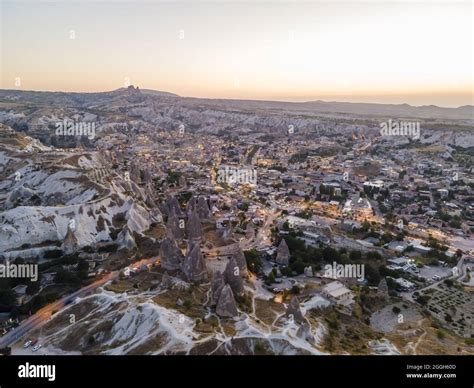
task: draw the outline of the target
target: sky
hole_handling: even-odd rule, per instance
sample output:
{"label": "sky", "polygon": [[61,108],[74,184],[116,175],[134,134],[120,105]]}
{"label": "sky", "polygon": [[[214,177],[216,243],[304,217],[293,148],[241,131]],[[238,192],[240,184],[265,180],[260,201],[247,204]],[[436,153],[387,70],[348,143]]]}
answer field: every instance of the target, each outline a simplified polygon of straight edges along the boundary
{"label": "sky", "polygon": [[144,89],[155,89],[193,97],[299,101],[320,100],[389,103],[407,103],[413,105],[461,106],[473,103],[473,7],[470,1],[303,1],[130,1],[0,0],[0,88],[11,89],[61,91],[109,91],[132,84]]}

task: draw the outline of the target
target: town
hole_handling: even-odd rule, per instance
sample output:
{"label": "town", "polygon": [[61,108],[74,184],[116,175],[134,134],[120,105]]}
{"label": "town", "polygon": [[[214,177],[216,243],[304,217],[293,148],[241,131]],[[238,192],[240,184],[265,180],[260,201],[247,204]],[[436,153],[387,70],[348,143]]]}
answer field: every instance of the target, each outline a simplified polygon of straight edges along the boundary
{"label": "town", "polygon": [[[96,137],[56,135],[58,111],[68,104],[68,97],[45,94],[52,106],[50,113],[17,121],[25,101],[35,101],[35,94],[0,91],[4,106],[0,109],[2,170],[0,228],[2,262],[37,264],[40,279],[2,279],[0,298],[2,314],[0,343],[6,352],[56,354],[81,352],[87,354],[238,354],[473,354],[473,326],[474,210],[472,168],[472,127],[449,118],[440,130],[439,123],[420,114],[416,121],[421,136],[383,133],[380,129],[387,116],[319,113],[313,115],[297,104],[281,104],[278,115],[262,102],[255,112],[246,102],[236,101],[230,107],[214,100],[187,101],[175,96],[155,95],[132,86],[91,98],[95,114],[86,107],[70,108],[60,123],[94,121]],[[179,101],[181,106],[170,113],[166,107]],[[451,125],[462,126],[457,130],[446,130]],[[24,342],[14,338],[20,332]]]}

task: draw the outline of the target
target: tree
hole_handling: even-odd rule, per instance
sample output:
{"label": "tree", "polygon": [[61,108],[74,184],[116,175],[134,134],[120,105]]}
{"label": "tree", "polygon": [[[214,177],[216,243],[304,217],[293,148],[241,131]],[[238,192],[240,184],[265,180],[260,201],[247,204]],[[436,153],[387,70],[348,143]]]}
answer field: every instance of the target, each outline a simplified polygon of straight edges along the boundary
{"label": "tree", "polygon": [[249,207],[249,204],[245,202],[241,204],[239,205],[241,206],[238,206],[239,209],[245,212],[248,211]]}
{"label": "tree", "polygon": [[280,269],[281,274],[284,276],[292,276],[292,269],[290,267],[286,266]]}
{"label": "tree", "polygon": [[405,236],[403,231],[399,233],[398,233],[396,237],[394,238],[398,241],[403,241]]}
{"label": "tree", "polygon": [[16,298],[15,292],[10,289],[0,289],[0,311],[9,311],[12,305],[15,304]]}
{"label": "tree", "polygon": [[245,251],[244,253],[246,260],[247,266],[251,272],[256,273],[257,273],[261,270],[262,266],[262,264],[260,254],[256,249],[251,249],[253,250]]}
{"label": "tree", "polygon": [[380,254],[380,253],[373,251],[369,251],[368,253],[367,251],[366,257],[368,260],[372,260],[379,261],[383,259],[383,258]]}
{"label": "tree", "polygon": [[370,285],[376,286],[380,283],[381,277],[378,270],[374,268],[374,266],[373,266],[369,264],[365,265],[365,276],[367,280]]}
{"label": "tree", "polygon": [[296,285],[295,285],[291,288],[290,292],[293,294],[299,294],[300,292],[300,288]]}
{"label": "tree", "polygon": [[387,277],[386,279],[388,288],[391,290],[393,290],[397,288],[398,286],[396,282],[390,277]]}
{"label": "tree", "polygon": [[305,264],[299,257],[297,260],[290,264],[291,269],[297,273],[298,274],[302,274],[306,265]]}
{"label": "tree", "polygon": [[417,295],[416,301],[422,305],[425,306],[428,302],[430,300],[430,296],[426,295],[419,295],[418,297]]}
{"label": "tree", "polygon": [[322,182],[319,187],[320,194],[327,194],[327,192],[326,188]]}
{"label": "tree", "polygon": [[340,255],[338,251],[333,248],[329,247],[325,247],[323,251],[323,255],[324,261],[328,262],[332,262],[334,261],[338,262],[340,258]]}
{"label": "tree", "polygon": [[81,283],[81,281],[77,274],[64,270],[59,270],[56,274],[55,279],[55,283],[59,284],[63,283],[68,284],[70,284],[74,286],[79,286]]}
{"label": "tree", "polygon": [[28,295],[32,295],[39,291],[41,283],[39,278],[37,279],[39,280],[34,282],[32,281],[31,280],[27,286],[26,292]]}
{"label": "tree", "polygon": [[360,261],[362,259],[362,255],[361,251],[356,250],[352,250],[349,255],[349,258],[352,262],[356,261]]}
{"label": "tree", "polygon": [[89,268],[89,265],[86,260],[82,259],[80,259],[78,263],[77,269],[78,271],[82,271],[86,270],[86,272]]}
{"label": "tree", "polygon": [[361,228],[363,232],[367,232],[368,231],[370,227],[370,223],[365,219],[362,224],[362,227]]}
{"label": "tree", "polygon": [[275,281],[275,276],[273,272],[274,271],[269,271],[271,272],[267,275],[267,279],[266,280],[269,285],[273,284]]}
{"label": "tree", "polygon": [[454,279],[445,279],[444,282],[448,287],[452,287],[454,283],[453,280]]}
{"label": "tree", "polygon": [[174,185],[178,184],[179,180],[180,176],[181,178],[181,174],[180,172],[176,172],[171,170],[167,170],[167,177],[166,179],[168,184],[173,185],[174,183]]}

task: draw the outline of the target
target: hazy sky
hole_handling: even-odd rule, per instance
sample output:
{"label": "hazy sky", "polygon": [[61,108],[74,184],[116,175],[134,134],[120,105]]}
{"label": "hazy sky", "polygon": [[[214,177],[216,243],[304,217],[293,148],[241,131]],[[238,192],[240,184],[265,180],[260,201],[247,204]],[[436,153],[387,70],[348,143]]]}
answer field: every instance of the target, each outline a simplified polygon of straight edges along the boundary
{"label": "hazy sky", "polygon": [[123,87],[128,80],[139,87],[173,92],[183,96],[254,99],[363,101],[454,106],[473,104],[473,12],[471,2],[440,1],[436,2],[314,1],[306,2],[284,1],[216,1],[212,2],[146,1],[1,1],[1,88],[32,90],[71,91],[104,91]]}

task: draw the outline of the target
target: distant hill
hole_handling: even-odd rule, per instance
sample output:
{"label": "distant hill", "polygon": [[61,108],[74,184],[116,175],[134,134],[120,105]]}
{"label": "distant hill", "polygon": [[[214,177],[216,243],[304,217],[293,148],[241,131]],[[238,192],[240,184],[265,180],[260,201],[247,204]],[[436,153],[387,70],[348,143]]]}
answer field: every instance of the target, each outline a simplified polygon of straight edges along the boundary
{"label": "distant hill", "polygon": [[470,105],[454,108],[439,107],[434,105],[418,106],[413,106],[406,104],[387,104],[365,103],[333,102],[316,101],[312,102],[306,102],[302,104],[314,111],[328,111],[350,113],[368,115],[375,115],[403,117],[438,118],[463,119],[474,119],[474,106]]}
{"label": "distant hill", "polygon": [[319,101],[299,102],[270,101],[258,100],[205,99],[194,98],[186,98],[186,100],[194,100],[201,103],[205,102],[220,106],[249,109],[276,110],[284,110],[305,113],[336,113],[352,115],[369,116],[378,116],[398,118],[419,118],[442,119],[467,120],[474,120],[474,106],[468,105],[456,108],[452,108],[440,107],[432,105],[426,106],[413,106],[406,104],[388,104],[366,103],[334,102]]}
{"label": "distant hill", "polygon": [[315,101],[301,102],[291,102],[252,100],[218,99],[183,97],[167,92],[129,86],[128,88],[122,88],[106,92],[95,92],[91,93],[6,90],[0,89],[0,101],[31,103],[83,107],[118,101],[143,102],[149,98],[172,99],[179,99],[183,102],[190,105],[196,104],[227,109],[244,109],[283,110],[307,113],[335,113],[351,115],[392,117],[397,118],[420,118],[466,120],[474,120],[474,106],[468,105],[455,108],[438,107],[434,105],[420,106],[413,106],[406,104],[388,104]]}
{"label": "distant hill", "polygon": [[131,86],[127,88],[120,88],[112,91],[104,92],[61,92],[39,91],[6,90],[0,89],[0,100],[4,100],[40,104],[45,104],[69,106],[76,106],[81,107],[99,104],[133,96],[143,96],[145,99],[147,96],[170,97],[179,97],[172,93],[150,90],[142,90]]}

